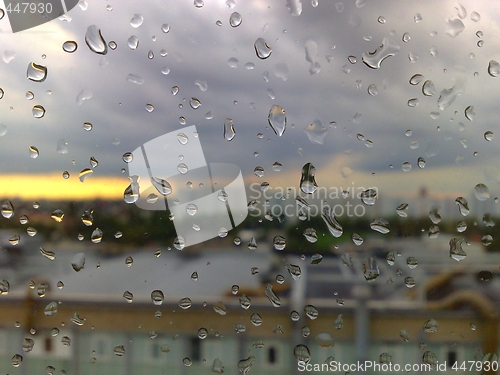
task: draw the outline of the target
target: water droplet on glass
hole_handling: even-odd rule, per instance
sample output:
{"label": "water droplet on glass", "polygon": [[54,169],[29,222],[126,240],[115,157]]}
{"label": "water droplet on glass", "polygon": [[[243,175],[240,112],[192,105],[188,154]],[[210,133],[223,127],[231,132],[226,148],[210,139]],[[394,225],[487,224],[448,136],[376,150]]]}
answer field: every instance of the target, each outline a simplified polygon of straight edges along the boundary
{"label": "water droplet on glass", "polygon": [[237,27],[242,23],[242,19],[241,15],[237,12],[233,12],[230,16],[229,20],[229,24],[233,27]]}
{"label": "water droplet on glass", "polygon": [[128,38],[127,43],[130,49],[134,50],[138,48],[139,42],[139,40],[137,36],[133,35],[132,36]]}
{"label": "water droplet on glass", "polygon": [[423,157],[419,157],[417,161],[418,167],[421,169],[425,168],[426,163],[424,158]]}
{"label": "water droplet on glass", "polygon": [[482,183],[478,183],[474,188],[474,193],[476,198],[481,201],[484,201],[490,198],[490,195],[488,187],[484,184]]}
{"label": "water droplet on glass", "polygon": [[258,58],[262,59],[266,59],[271,55],[272,51],[272,49],[267,45],[266,41],[262,38],[258,38],[255,42],[254,45],[255,51],[257,55]]}
{"label": "water droplet on glass", "polygon": [[55,253],[52,251],[45,250],[44,248],[40,247],[40,252],[43,256],[52,261],[56,258]]}
{"label": "water droplet on glass", "polygon": [[128,303],[132,303],[133,301],[133,294],[129,291],[125,291],[123,294],[123,296]]}
{"label": "water droplet on glass", "polygon": [[[44,315],[47,316],[54,316],[57,312],[58,307],[58,303],[56,302],[51,302],[45,307],[44,311]],[[25,350],[26,351],[30,351],[31,349],[29,350]],[[22,348],[24,349],[24,347]]]}
{"label": "water droplet on glass", "polygon": [[328,132],[328,129],[323,126],[321,121],[319,120],[315,120],[315,121],[307,126],[304,131],[308,137],[308,139],[312,142],[310,143],[322,144],[324,143],[324,139]]}
{"label": "water droplet on glass", "polygon": [[45,115],[45,111],[46,112],[44,107],[40,105],[34,105],[32,109],[32,113],[35,118],[41,118]]}
{"label": "water droplet on glass", "polygon": [[95,228],[91,235],[91,242],[96,243],[100,243],[102,239],[103,235],[103,232],[99,228]]}
{"label": "water droplet on glass", "polygon": [[248,374],[253,364],[255,363],[256,359],[254,356],[250,356],[249,358],[243,359],[238,362],[238,370],[242,373],[244,374]]}
{"label": "water droplet on glass", "polygon": [[23,342],[23,351],[26,352],[31,352],[35,343],[33,339],[29,338],[25,338]]}
{"label": "water droplet on glass", "polygon": [[450,258],[451,258],[457,261],[460,261],[466,258],[467,254],[465,252],[462,248],[462,240],[457,238],[452,238],[449,243],[450,247]]}
{"label": "water droplet on glass", "polygon": [[251,304],[251,300],[244,294],[239,298],[240,305],[243,309],[247,310],[250,308]]}
{"label": "water droplet on glass", "polygon": [[382,45],[373,52],[369,53],[362,53],[362,60],[369,68],[376,69],[380,68],[382,61],[389,57],[397,54],[400,50],[400,46],[394,41],[388,37],[385,37],[382,42]]}
{"label": "water droplet on glass", "polygon": [[85,262],[85,254],[83,253],[78,253],[73,256],[71,263],[72,268],[77,272],[78,272],[84,268]]}
{"label": "water droplet on glass", "polygon": [[115,41],[111,41],[108,43],[108,47],[112,50],[115,50],[117,47],[117,43]]}
{"label": "water droplet on glass", "polygon": [[410,78],[409,83],[412,85],[417,85],[424,80],[424,76],[420,74],[415,74]]}
{"label": "water droplet on glass", "polygon": [[364,276],[367,281],[373,281],[380,275],[380,271],[376,262],[374,258],[370,257],[363,264],[363,268]]}
{"label": "water droplet on glass", "polygon": [[273,238],[273,244],[275,249],[281,251],[285,249],[286,243],[284,236],[278,235]]}
{"label": "water droplet on glass", "polygon": [[107,46],[105,41],[102,36],[100,29],[95,25],[90,25],[87,29],[85,36],[85,41],[91,51],[95,53],[105,55],[107,52]]}
{"label": "water droplet on glass", "polygon": [[27,78],[32,81],[37,82],[44,82],[47,76],[47,67],[40,65],[36,64],[32,62],[28,65],[27,72]]}
{"label": "water droplet on glass", "polygon": [[463,23],[460,19],[454,19],[448,18],[446,22],[446,34],[453,38],[457,36],[465,29],[465,25]]}
{"label": "water droplet on glass", "polygon": [[408,100],[407,105],[410,107],[414,107],[418,106],[419,102],[418,98],[413,98]]}
{"label": "water droplet on glass", "polygon": [[153,185],[157,190],[158,192],[164,196],[166,196],[172,193],[172,188],[170,184],[165,180],[155,177],[151,177],[151,181]]}
{"label": "water droplet on glass", "polygon": [[423,331],[427,333],[434,333],[438,331],[438,322],[435,320],[433,319],[429,319],[431,320],[426,321],[423,326]]}
{"label": "water droplet on glass", "polygon": [[14,208],[11,202],[9,201],[4,201],[2,204],[1,209],[1,213],[4,218],[9,219],[14,215]]}
{"label": "water droplet on glass", "polygon": [[164,299],[164,295],[162,291],[160,290],[153,290],[151,294],[151,299],[154,304],[158,306],[161,305]]}
{"label": "water droplet on glass", "polygon": [[319,316],[319,313],[317,309],[312,305],[307,305],[304,307],[304,311],[306,315],[309,319],[314,320]]}
{"label": "water droplet on glass", "polygon": [[500,65],[497,61],[493,60],[492,59],[489,63],[488,68],[488,72],[490,76],[494,77],[498,77],[500,74]]}
{"label": "water droplet on glass", "polygon": [[361,200],[365,205],[372,206],[375,204],[376,200],[378,197],[378,190],[376,189],[368,189],[361,192],[360,196]]}
{"label": "water droplet on glass", "polygon": [[228,63],[229,67],[233,68],[237,68],[239,60],[234,57],[233,57],[229,59],[228,58]]}
{"label": "water droplet on glass", "polygon": [[468,106],[465,110],[465,116],[469,121],[473,121],[476,115],[476,113],[474,111],[474,106]]}
{"label": "water droplet on glass", "polygon": [[321,216],[327,227],[329,231],[333,236],[338,238],[339,237],[343,234],[343,229],[341,225],[339,224],[335,218],[333,210],[334,209],[329,206],[325,206],[323,209]]}
{"label": "water droplet on glass", "polygon": [[315,243],[317,241],[317,237],[316,230],[313,228],[306,228],[303,234],[307,240],[308,241],[311,243]]}
{"label": "water droplet on glass", "polygon": [[180,236],[178,236],[174,239],[174,243],[173,244],[176,249],[180,251],[181,251],[184,249],[185,245],[185,241],[184,237]]}
{"label": "water droplet on glass", "polygon": [[265,294],[268,298],[271,303],[274,307],[280,307],[281,305],[281,301],[279,298],[274,292],[271,284],[267,284],[267,285],[265,289]]}
{"label": "water droplet on glass", "polygon": [[317,190],[318,186],[315,180],[315,174],[316,170],[314,166],[310,163],[306,163],[303,167],[302,169],[302,173],[300,183],[300,187],[303,192],[307,194],[312,194]]}
{"label": "water droplet on glass", "polygon": [[467,200],[466,199],[462,197],[458,197],[455,201],[458,206],[460,214],[463,216],[467,216],[469,213],[470,212]]}
{"label": "water droplet on glass", "polygon": [[23,360],[23,357],[21,355],[17,354],[16,354],[12,357],[11,362],[12,366],[15,367],[19,367]]}
{"label": "water droplet on glass", "polygon": [[389,233],[390,232],[389,223],[384,219],[380,218],[376,218],[371,222],[370,227],[371,229],[380,233],[385,234]]}
{"label": "water droplet on glass", "polygon": [[435,95],[435,87],[432,81],[428,80],[426,80],[423,85],[422,89],[422,93],[426,96],[431,96]]}
{"label": "water droplet on glass", "polygon": [[285,268],[286,268],[293,279],[294,280],[298,280],[301,276],[301,268],[297,265],[289,264],[285,264]]}
{"label": "water droplet on glass", "polygon": [[306,364],[310,362],[311,358],[311,356],[309,348],[305,345],[299,344],[294,349],[294,355],[298,362],[302,362]]}
{"label": "water droplet on glass", "polygon": [[223,316],[226,315],[227,311],[226,307],[225,306],[222,301],[216,301],[218,302],[214,303],[213,308],[215,312]]}
{"label": "water droplet on glass", "polygon": [[233,121],[232,119],[228,118],[227,117],[224,123],[224,133],[223,131],[224,138],[226,141],[230,141],[233,139],[234,139],[236,133],[235,132]]}
{"label": "water droplet on glass", "polygon": [[30,157],[34,159],[38,157],[39,156],[39,152],[37,148],[34,146],[29,146],[29,153]]}
{"label": "water droplet on glass", "polygon": [[142,15],[140,14],[134,14],[134,17],[130,20],[130,24],[133,28],[137,28],[141,26],[142,24],[144,19]]}
{"label": "water droplet on glass", "polygon": [[480,14],[474,11],[474,12],[471,13],[470,18],[473,22],[479,22],[481,18]]}
{"label": "water droplet on glass", "polygon": [[367,89],[368,93],[372,96],[376,96],[378,93],[378,92],[377,88],[375,84],[370,84]]}
{"label": "water droplet on glass", "polygon": [[273,105],[269,113],[268,117],[268,121],[275,134],[279,136],[282,136],[286,129],[286,123],[287,121],[285,111],[281,106],[277,105]]}
{"label": "water droplet on glass", "polygon": [[191,108],[196,109],[198,109],[201,105],[201,103],[199,99],[192,97],[190,100],[190,104]]}

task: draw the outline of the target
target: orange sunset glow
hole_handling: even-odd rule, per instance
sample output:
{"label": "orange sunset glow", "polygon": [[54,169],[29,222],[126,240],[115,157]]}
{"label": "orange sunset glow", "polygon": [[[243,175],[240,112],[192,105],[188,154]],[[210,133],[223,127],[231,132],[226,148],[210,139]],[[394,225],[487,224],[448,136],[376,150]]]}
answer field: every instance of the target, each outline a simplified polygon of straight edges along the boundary
{"label": "orange sunset glow", "polygon": [[58,200],[78,200],[101,199],[123,199],[123,193],[128,184],[127,178],[90,176],[83,182],[80,181],[77,175],[71,175],[69,179],[65,179],[59,174],[10,174],[0,175],[0,196],[6,199],[14,199],[39,200],[43,199]]}

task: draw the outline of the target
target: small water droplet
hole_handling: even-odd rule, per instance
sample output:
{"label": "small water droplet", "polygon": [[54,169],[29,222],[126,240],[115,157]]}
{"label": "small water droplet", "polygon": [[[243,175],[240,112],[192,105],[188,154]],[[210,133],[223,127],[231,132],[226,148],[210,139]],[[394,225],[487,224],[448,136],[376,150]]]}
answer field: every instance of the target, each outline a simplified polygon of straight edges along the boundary
{"label": "small water droplet", "polygon": [[451,258],[457,261],[460,261],[466,258],[467,254],[465,252],[462,248],[462,240],[457,238],[452,238],[449,243],[450,247],[450,258]]}
{"label": "small water droplet", "polygon": [[370,227],[373,230],[383,234],[386,234],[390,232],[389,223],[384,219],[380,218],[376,218],[371,222]]}
{"label": "small water droplet", "polygon": [[237,27],[242,24],[242,19],[241,15],[237,12],[233,12],[230,16],[229,20],[229,24],[233,27]]}
{"label": "small water droplet", "polygon": [[458,206],[460,214],[463,216],[467,216],[469,213],[470,212],[467,200],[466,199],[462,197],[458,197],[455,201]]}
{"label": "small water droplet", "polygon": [[424,323],[423,330],[424,332],[429,333],[434,333],[438,331],[438,322],[432,318]]}

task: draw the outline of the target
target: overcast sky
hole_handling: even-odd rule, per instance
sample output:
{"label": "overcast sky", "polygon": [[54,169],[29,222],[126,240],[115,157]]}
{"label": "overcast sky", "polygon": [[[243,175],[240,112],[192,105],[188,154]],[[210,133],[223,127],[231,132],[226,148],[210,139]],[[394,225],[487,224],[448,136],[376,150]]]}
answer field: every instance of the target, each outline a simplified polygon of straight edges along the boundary
{"label": "overcast sky", "polygon": [[[247,183],[267,181],[273,186],[298,186],[302,166],[309,161],[317,167],[317,183],[322,186],[341,186],[353,183],[362,186],[376,186],[387,195],[397,195],[404,191],[416,191],[424,184],[431,191],[467,195],[477,183],[486,182],[493,196],[500,194],[500,158],[498,154],[500,135],[498,117],[499,79],[488,75],[488,63],[492,60],[500,61],[500,10],[491,2],[457,1],[320,1],[316,8],[307,0],[290,5],[285,1],[237,1],[232,8],[224,1],[205,1],[204,7],[196,8],[191,1],[94,1],[82,2],[70,12],[71,22],[57,20],[17,34],[0,33],[2,58],[0,87],[5,91],[0,103],[0,123],[4,125],[0,139],[0,174],[62,173],[66,169],[77,180],[79,171],[90,167],[89,158],[93,156],[100,162],[92,177],[124,176],[122,155],[163,134],[183,128],[178,118],[185,117],[187,125],[197,125],[207,162],[233,162],[242,169]],[[388,37],[399,51],[382,62],[379,69],[372,69],[362,62],[362,53],[374,52],[383,42]],[[86,29],[93,24],[99,28],[106,43],[116,42],[117,48],[102,55],[92,52],[85,42]],[[286,132],[279,138],[268,125],[268,113],[274,104],[282,106],[287,114]],[[462,93],[447,109],[439,110],[437,103],[440,91],[462,86]],[[30,62],[48,67],[48,74],[45,82],[33,82],[25,76]],[[322,144],[312,143],[304,129],[315,121],[328,129]],[[422,95],[422,83],[410,86],[409,78],[419,73],[435,85],[435,95]],[[273,52],[266,60],[258,59],[253,45],[258,38],[263,38]],[[222,137],[225,118],[233,119],[236,136],[230,143]],[[448,20],[453,24],[463,22],[464,30],[452,38]],[[33,118],[33,105],[42,105],[47,111],[42,119]],[[242,16],[241,26],[231,27],[228,20],[234,11]],[[62,46],[65,41],[75,41],[79,48],[73,53],[64,52]],[[62,137],[68,144],[68,154],[57,154],[57,143]],[[474,106],[475,118],[470,122],[463,113],[468,106]],[[127,40],[134,35],[139,39],[138,49],[128,48]],[[265,168],[264,178],[252,176],[256,165]],[[135,29],[130,23],[137,14],[143,17],[143,23]],[[93,96],[77,105],[77,95],[83,91]],[[281,173],[273,172],[271,166],[276,160],[284,165]],[[202,101],[198,110],[189,106],[191,96]],[[39,158],[30,158],[29,146],[38,147]],[[141,78],[141,85],[126,80],[130,73]],[[492,131],[496,137],[490,143],[483,138],[486,131]],[[402,172],[401,167],[406,160],[412,164],[411,172]],[[427,160],[424,171],[417,167],[417,157]],[[377,95],[371,96],[367,91],[370,84],[376,85]],[[194,83],[198,80],[206,82],[207,88],[204,92]],[[92,132],[83,131],[83,122],[93,123]],[[419,106],[409,107],[407,102],[418,97]],[[341,169],[347,167],[354,173],[342,177]],[[236,69],[227,64],[232,57],[238,60]],[[26,100],[26,91],[34,92],[34,100]],[[127,183],[126,178],[117,190],[121,195]],[[162,32],[162,24],[169,24],[169,33]],[[147,103],[155,107],[151,113],[145,109]],[[3,30],[7,30],[5,17],[0,23]],[[411,141],[418,141],[418,148],[410,148]],[[171,92],[173,86],[179,87],[176,97]],[[422,16],[419,23],[413,19],[418,12]],[[373,142],[372,148],[365,145],[367,138]],[[313,62],[317,72],[311,75]],[[410,40],[402,41],[406,32]]]}

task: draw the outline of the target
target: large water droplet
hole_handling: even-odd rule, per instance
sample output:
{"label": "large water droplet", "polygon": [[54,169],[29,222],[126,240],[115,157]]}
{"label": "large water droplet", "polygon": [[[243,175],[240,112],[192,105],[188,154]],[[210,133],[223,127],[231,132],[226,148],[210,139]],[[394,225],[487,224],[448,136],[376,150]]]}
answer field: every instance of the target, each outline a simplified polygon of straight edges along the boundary
{"label": "large water droplet", "polygon": [[422,93],[426,96],[431,96],[435,95],[435,87],[432,81],[428,80],[426,80],[423,85],[422,89]]}
{"label": "large water droplet", "polygon": [[71,263],[72,268],[77,272],[78,272],[84,268],[85,264],[85,254],[83,253],[78,253],[73,256]]}
{"label": "large water droplet", "polygon": [[449,243],[450,249],[450,258],[451,258],[457,261],[460,261],[466,258],[467,254],[465,252],[462,248],[462,240],[457,238],[452,238]]}
{"label": "large water droplet", "polygon": [[47,75],[47,67],[40,65],[36,64],[32,62],[28,65],[27,72],[27,78],[32,81],[37,82],[42,82],[46,79]]}
{"label": "large water droplet", "polygon": [[151,299],[154,304],[158,306],[162,304],[164,299],[164,295],[162,291],[160,290],[153,290],[151,294]]}
{"label": "large water droplet", "polygon": [[364,276],[367,281],[373,281],[380,275],[380,271],[377,264],[375,259],[373,257],[369,257],[363,264],[363,268]]}
{"label": "large water droplet", "polygon": [[271,284],[267,284],[267,285],[265,289],[265,294],[268,298],[271,303],[274,307],[280,307],[281,305],[281,301],[279,298],[274,292]]}
{"label": "large water droplet", "polygon": [[32,113],[35,118],[42,118],[45,114],[45,109],[43,106],[39,105],[34,105],[32,109]]}
{"label": "large water droplet", "polygon": [[15,367],[19,367],[23,360],[23,357],[21,355],[17,354],[16,354],[12,357],[11,362],[12,366]]}
{"label": "large water droplet", "polygon": [[201,105],[201,101],[199,99],[192,97],[190,100],[190,104],[191,108],[196,109],[198,109]]}
{"label": "large water droplet", "polygon": [[376,69],[380,68],[382,61],[388,57],[393,56],[400,51],[400,46],[394,41],[388,37],[385,37],[382,42],[382,45],[373,52],[371,53],[362,53],[362,60],[369,68]]}
{"label": "large water droplet", "polygon": [[309,363],[311,359],[311,356],[309,348],[305,345],[299,344],[294,349],[294,355],[298,362]]}
{"label": "large water droplet", "polygon": [[446,22],[446,34],[453,38],[459,35],[465,28],[465,26],[461,20],[457,18],[458,19],[453,19],[449,18]]}
{"label": "large water droplet", "polygon": [[90,25],[87,29],[85,36],[85,41],[91,51],[98,54],[105,55],[107,52],[107,46],[105,41],[101,34],[101,30],[95,25]]}
{"label": "large water droplet", "polygon": [[474,193],[476,198],[481,201],[484,201],[490,198],[490,195],[488,187],[484,184],[482,183],[478,183],[474,188]]}
{"label": "large water droplet", "polygon": [[255,363],[256,359],[254,356],[250,356],[249,358],[243,359],[238,362],[238,369],[242,374],[247,375],[250,370],[253,364]]}
{"label": "large water droplet", "polygon": [[493,60],[492,59],[489,63],[488,68],[488,72],[490,76],[494,77],[498,77],[499,74],[500,76],[500,65],[497,61]]}
{"label": "large water droplet", "polygon": [[272,49],[267,45],[266,41],[262,38],[259,38],[255,41],[254,46],[255,50],[258,58],[262,59],[266,59],[271,55],[272,51]]}
{"label": "large water droplet", "polygon": [[11,202],[9,201],[4,201],[2,204],[1,209],[1,213],[4,218],[9,219],[14,215],[14,208]]}
{"label": "large water droplet", "polygon": [[371,206],[375,204],[376,200],[378,197],[378,190],[376,189],[368,189],[363,191],[360,195],[360,197],[363,203],[369,206]]}
{"label": "large water droplet", "polygon": [[334,215],[333,208],[329,206],[325,206],[321,215],[322,218],[326,224],[328,229],[333,236],[338,238],[339,237],[343,234],[343,229],[341,225],[336,220]]}
{"label": "large water droplet", "polygon": [[494,136],[494,135],[492,131],[486,131],[484,134],[485,141],[486,140],[491,142],[492,140],[493,142]]}
{"label": "large water droplet", "polygon": [[230,141],[233,139],[234,139],[236,133],[235,132],[233,121],[232,119],[228,118],[227,117],[224,123],[224,133],[223,131],[224,138],[226,141]]}
{"label": "large water droplet", "polygon": [[467,216],[469,213],[470,212],[467,200],[466,199],[462,197],[458,197],[455,201],[458,206],[460,214],[463,216]]}
{"label": "large water droplet", "polygon": [[36,158],[39,156],[39,152],[37,148],[38,147],[33,146],[29,146],[29,153],[30,157],[35,159]]}
{"label": "large water droplet", "polygon": [[102,239],[103,235],[103,232],[99,228],[95,228],[91,235],[91,242],[96,243],[100,243]]}
{"label": "large water droplet", "polygon": [[315,120],[315,121],[307,126],[304,131],[308,137],[311,142],[311,143],[322,144],[324,143],[324,139],[328,132],[328,129],[323,126],[320,120]]}
{"label": "large water droplet", "polygon": [[153,185],[157,190],[158,192],[164,196],[166,196],[172,193],[172,188],[170,184],[170,183],[163,179],[155,177],[151,177],[151,181]]}
{"label": "large water droplet", "polygon": [[141,26],[142,24],[144,19],[142,15],[140,14],[134,14],[134,17],[130,20],[130,24],[133,28],[137,28]]}
{"label": "large water droplet", "polygon": [[70,53],[72,53],[76,51],[78,47],[77,43],[74,41],[67,41],[63,43],[62,48],[65,52]]}
{"label": "large water droplet", "polygon": [[282,136],[286,129],[286,125],[287,121],[285,111],[280,105],[273,105],[269,113],[268,117],[268,121],[275,134],[279,136]]}
{"label": "large water droplet", "polygon": [[380,233],[385,234],[389,233],[390,232],[389,223],[384,219],[380,218],[376,218],[371,222],[370,227],[371,229]]}
{"label": "large water droplet", "polygon": [[216,301],[218,302],[214,303],[213,308],[215,312],[223,316],[226,315],[227,311],[227,310],[223,302],[221,301]]}
{"label": "large water droplet", "polygon": [[44,248],[40,247],[40,253],[46,258],[52,261],[56,258],[55,253],[53,251],[45,250]]}
{"label": "large water droplet", "polygon": [[476,113],[474,111],[474,106],[468,106],[465,110],[465,116],[469,121],[473,121],[476,115]]}
{"label": "large water droplet", "polygon": [[237,27],[242,23],[242,19],[241,15],[237,12],[233,12],[230,16],[229,20],[229,24],[233,27]]}
{"label": "large water droplet", "polygon": [[86,168],[81,171],[80,170],[79,176],[79,180],[82,182],[84,182],[87,178],[93,174],[93,170],[89,168]]}
{"label": "large water droplet", "polygon": [[314,166],[310,163],[306,163],[303,167],[302,169],[302,173],[300,183],[300,187],[303,192],[307,194],[312,194],[317,190],[318,186],[315,180],[315,176],[316,170]]}

